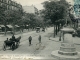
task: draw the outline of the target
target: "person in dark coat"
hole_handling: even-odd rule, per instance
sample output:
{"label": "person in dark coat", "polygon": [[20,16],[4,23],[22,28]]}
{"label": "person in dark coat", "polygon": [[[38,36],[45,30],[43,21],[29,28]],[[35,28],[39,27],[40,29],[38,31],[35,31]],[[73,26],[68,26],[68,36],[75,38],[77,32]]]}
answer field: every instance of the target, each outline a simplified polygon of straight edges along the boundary
{"label": "person in dark coat", "polygon": [[4,42],[8,42],[9,41],[7,37],[7,41],[6,39]]}
{"label": "person in dark coat", "polygon": [[13,33],[12,40],[15,41],[15,37]]}
{"label": "person in dark coat", "polygon": [[33,37],[29,36],[29,47],[31,44],[32,38]]}
{"label": "person in dark coat", "polygon": [[38,39],[40,44],[41,42],[41,35],[40,34]]}

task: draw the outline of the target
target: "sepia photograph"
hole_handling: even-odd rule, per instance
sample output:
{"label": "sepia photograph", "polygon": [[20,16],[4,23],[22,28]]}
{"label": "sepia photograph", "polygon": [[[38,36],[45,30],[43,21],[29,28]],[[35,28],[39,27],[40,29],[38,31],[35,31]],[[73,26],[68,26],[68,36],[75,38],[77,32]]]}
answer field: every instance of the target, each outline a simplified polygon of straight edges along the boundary
{"label": "sepia photograph", "polygon": [[80,60],[80,0],[0,0],[0,60]]}

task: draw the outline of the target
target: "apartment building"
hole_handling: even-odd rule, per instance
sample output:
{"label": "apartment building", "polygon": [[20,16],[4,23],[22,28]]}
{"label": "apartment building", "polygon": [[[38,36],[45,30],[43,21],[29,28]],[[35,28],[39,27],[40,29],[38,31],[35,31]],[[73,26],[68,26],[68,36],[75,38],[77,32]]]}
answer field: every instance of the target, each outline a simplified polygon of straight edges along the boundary
{"label": "apartment building", "polygon": [[15,2],[16,1],[8,0],[0,0],[0,8],[2,8],[6,10],[19,10],[19,12],[22,8],[22,5]]}
{"label": "apartment building", "polygon": [[38,14],[38,10],[35,6],[31,5],[32,6],[23,6],[23,10],[27,13],[29,13]]}

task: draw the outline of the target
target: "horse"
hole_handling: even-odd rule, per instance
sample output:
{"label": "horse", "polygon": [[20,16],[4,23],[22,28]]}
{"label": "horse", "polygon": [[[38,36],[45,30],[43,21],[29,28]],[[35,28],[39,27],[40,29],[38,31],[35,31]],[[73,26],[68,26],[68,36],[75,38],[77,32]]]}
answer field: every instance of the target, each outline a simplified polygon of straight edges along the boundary
{"label": "horse", "polygon": [[19,37],[15,39],[16,45],[16,47],[17,49],[20,43],[21,36],[19,36]]}

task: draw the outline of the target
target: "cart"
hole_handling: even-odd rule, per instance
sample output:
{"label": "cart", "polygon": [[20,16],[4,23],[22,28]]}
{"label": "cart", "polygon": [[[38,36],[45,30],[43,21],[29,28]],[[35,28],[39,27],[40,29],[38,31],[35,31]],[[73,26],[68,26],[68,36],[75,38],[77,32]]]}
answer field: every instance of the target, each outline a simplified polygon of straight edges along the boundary
{"label": "cart", "polygon": [[40,27],[36,27],[36,31],[37,33],[40,32]]}

